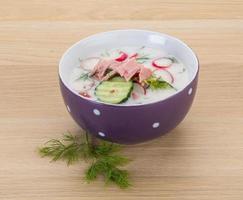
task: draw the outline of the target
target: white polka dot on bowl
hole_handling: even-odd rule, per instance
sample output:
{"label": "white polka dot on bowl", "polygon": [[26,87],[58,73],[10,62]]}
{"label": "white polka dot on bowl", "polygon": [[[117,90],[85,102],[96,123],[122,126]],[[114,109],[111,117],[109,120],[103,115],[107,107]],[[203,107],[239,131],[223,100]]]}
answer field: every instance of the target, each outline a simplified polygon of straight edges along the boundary
{"label": "white polka dot on bowl", "polygon": [[191,87],[188,91],[188,95],[191,95],[193,90],[192,89]]}
{"label": "white polka dot on bowl", "polygon": [[156,123],[153,123],[152,127],[154,128],[158,128],[160,124],[159,122],[154,122]]}
{"label": "white polka dot on bowl", "polygon": [[67,105],[66,105],[68,112],[71,112],[70,107]]}
{"label": "white polka dot on bowl", "polygon": [[98,132],[98,135],[102,137],[105,137],[105,134],[102,132]]}
{"label": "white polka dot on bowl", "polygon": [[93,113],[98,116],[102,115],[101,114],[101,112],[97,109],[93,109]]}

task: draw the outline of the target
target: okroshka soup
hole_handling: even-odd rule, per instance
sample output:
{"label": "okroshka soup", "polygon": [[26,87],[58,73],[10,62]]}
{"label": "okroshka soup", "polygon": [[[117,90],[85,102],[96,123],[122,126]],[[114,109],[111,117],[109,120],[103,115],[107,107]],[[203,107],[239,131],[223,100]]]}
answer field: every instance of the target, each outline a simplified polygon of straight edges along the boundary
{"label": "okroshka soup", "polygon": [[81,96],[91,99],[91,100],[106,103],[126,105],[133,105],[156,102],[164,99],[174,94],[186,86],[189,81],[189,76],[187,66],[182,63],[175,55],[172,55],[162,49],[154,48],[143,46],[122,46],[118,48],[108,49],[104,49],[98,52],[94,52],[88,56],[84,57],[81,54],[78,60],[79,61],[78,65],[73,68],[70,74],[69,86]]}

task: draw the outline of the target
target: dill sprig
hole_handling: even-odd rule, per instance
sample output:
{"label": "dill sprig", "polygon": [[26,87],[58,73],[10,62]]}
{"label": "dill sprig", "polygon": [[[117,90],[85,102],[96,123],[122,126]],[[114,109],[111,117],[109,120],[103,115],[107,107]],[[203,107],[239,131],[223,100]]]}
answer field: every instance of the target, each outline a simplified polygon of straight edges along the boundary
{"label": "dill sprig", "polygon": [[85,137],[83,137],[80,135],[73,135],[69,133],[68,134],[64,134],[62,140],[53,139],[47,142],[44,146],[39,149],[39,152],[42,157],[51,157],[51,161],[55,161],[60,160],[66,161],[67,165],[73,164],[79,161],[84,161],[90,164],[90,165],[85,172],[85,179],[88,183],[94,180],[99,176],[103,176],[106,183],[114,183],[121,188],[126,188],[130,186],[129,175],[127,170],[122,169],[118,168],[125,165],[129,162],[129,159],[125,157],[117,154],[121,147],[119,145],[107,142],[100,141],[96,144],[92,143],[92,141],[86,132]]}
{"label": "dill sprig", "polygon": [[172,89],[177,90],[176,88],[169,83],[162,79],[163,78],[158,78],[154,76],[152,76],[146,80],[145,81],[146,85],[147,83],[148,85],[152,90],[163,89]]}
{"label": "dill sprig", "polygon": [[141,64],[145,62],[150,59],[148,56],[149,55],[141,54],[143,55],[139,55],[141,56],[136,58],[137,62]]}
{"label": "dill sprig", "polygon": [[84,81],[90,78],[90,72],[86,72],[88,73],[83,73],[75,80],[83,80]]}

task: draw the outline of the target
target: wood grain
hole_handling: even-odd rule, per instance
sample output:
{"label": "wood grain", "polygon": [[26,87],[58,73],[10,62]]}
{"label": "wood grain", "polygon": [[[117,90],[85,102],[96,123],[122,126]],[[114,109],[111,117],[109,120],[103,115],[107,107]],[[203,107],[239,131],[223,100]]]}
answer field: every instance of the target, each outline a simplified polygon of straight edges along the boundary
{"label": "wood grain", "polygon": [[[0,14],[0,161],[0,199],[15,200],[45,199],[49,200],[104,199],[130,200],[141,199],[177,199],[182,200],[194,199],[241,200],[243,196],[243,40],[243,1],[179,1],[139,0],[129,1],[112,0],[82,1],[15,1],[1,1]],[[58,88],[57,67],[61,55],[70,45],[84,37],[94,33],[121,28],[141,28],[168,33],[180,38],[186,42],[197,52],[201,65],[198,91],[192,108],[186,119],[175,130],[161,138],[147,143],[126,147],[123,153],[134,160],[128,167],[132,174],[133,188],[124,191],[114,187],[104,187],[101,180],[91,184],[84,184],[83,179],[83,171],[86,166],[82,164],[69,167],[60,162],[50,164],[47,159],[40,159],[36,152],[36,148],[48,139],[61,136],[67,129],[78,134],[79,128],[72,120],[66,111]]]}
{"label": "wood grain", "polygon": [[243,5],[241,0],[233,0],[229,1],[221,0],[206,0],[202,1],[198,0],[185,0],[181,1],[177,0],[131,0],[133,1],[125,0],[86,0],[88,1],[80,0],[73,1],[57,0],[50,1],[48,0],[23,0],[19,1],[15,0],[10,0],[6,1],[0,0],[3,1],[0,8],[0,18],[3,20],[46,20],[50,21],[57,20],[129,20],[157,20],[190,19],[242,19],[243,15]]}

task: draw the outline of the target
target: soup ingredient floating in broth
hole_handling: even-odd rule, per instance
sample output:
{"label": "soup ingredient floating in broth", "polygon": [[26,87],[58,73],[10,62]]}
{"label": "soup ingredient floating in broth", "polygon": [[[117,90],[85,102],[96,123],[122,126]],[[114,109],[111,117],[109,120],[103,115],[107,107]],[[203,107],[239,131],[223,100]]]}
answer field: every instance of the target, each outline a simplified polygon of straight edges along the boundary
{"label": "soup ingredient floating in broth", "polygon": [[132,81],[127,81],[124,79],[120,80],[118,79],[114,79],[109,81],[104,81],[99,84],[96,88],[95,90],[95,94],[98,98],[99,100],[103,102],[116,104],[121,103],[127,100],[129,97],[133,87],[133,85]]}
{"label": "soup ingredient floating in broth", "polygon": [[185,87],[188,82],[188,73],[185,66],[177,59],[170,55],[165,55],[165,53],[160,50],[143,47],[142,48],[132,47],[125,47],[120,50],[111,49],[110,51],[106,51],[100,56],[97,55],[80,60],[80,66],[74,69],[70,79],[70,83],[73,89],[79,93],[83,97],[96,101],[100,101],[105,103],[129,105],[149,103],[162,100],[174,94],[177,90]]}
{"label": "soup ingredient floating in broth", "polygon": [[127,59],[128,55],[125,53],[121,51],[120,54],[120,56],[114,60],[117,60],[115,61],[121,62]]}
{"label": "soup ingredient floating in broth", "polygon": [[141,64],[139,64],[136,60],[136,58],[131,58],[124,62],[117,62],[113,60],[101,60],[95,67],[95,68],[91,74],[95,76],[101,81],[106,80],[117,74],[121,77],[125,78],[126,81],[128,81],[134,77],[136,75],[138,75],[139,81],[140,82],[144,81],[152,75],[152,71],[151,70],[146,68]]}
{"label": "soup ingredient floating in broth", "polygon": [[152,65],[157,68],[161,69],[165,69],[171,66],[172,64],[177,62],[175,58],[165,57],[160,57],[162,58],[158,58],[152,61]]}

